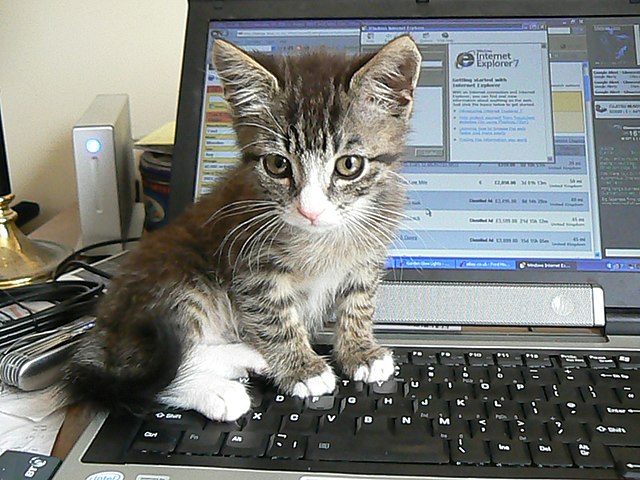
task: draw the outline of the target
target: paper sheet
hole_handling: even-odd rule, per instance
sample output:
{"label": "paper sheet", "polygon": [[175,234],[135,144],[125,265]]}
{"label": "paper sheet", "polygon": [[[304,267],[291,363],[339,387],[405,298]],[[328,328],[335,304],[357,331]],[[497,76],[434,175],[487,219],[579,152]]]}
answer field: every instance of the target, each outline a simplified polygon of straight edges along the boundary
{"label": "paper sheet", "polygon": [[9,449],[49,455],[65,417],[65,400],[60,394],[58,389],[54,387],[34,392],[23,392],[14,388],[3,385],[0,388],[0,454]]}

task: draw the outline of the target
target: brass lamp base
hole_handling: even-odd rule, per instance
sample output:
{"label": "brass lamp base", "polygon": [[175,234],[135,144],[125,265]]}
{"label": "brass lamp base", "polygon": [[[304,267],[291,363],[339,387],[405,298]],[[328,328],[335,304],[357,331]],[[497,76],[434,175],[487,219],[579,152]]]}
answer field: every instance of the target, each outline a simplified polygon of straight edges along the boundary
{"label": "brass lamp base", "polygon": [[37,240],[32,240],[26,237],[15,224],[17,215],[9,206],[14,198],[13,193],[5,196],[0,196],[0,288],[12,287],[33,282],[46,280],[53,272],[58,264],[71,253],[70,249],[52,242]]}

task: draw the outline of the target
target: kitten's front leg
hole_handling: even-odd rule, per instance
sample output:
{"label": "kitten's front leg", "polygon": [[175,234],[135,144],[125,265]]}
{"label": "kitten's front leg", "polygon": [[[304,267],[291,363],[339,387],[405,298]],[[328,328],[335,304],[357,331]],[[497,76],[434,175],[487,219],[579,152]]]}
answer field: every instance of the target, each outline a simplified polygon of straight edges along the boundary
{"label": "kitten's front leg", "polygon": [[375,296],[378,283],[378,270],[362,272],[356,272],[360,275],[349,278],[339,293],[336,300],[337,318],[335,336],[334,354],[344,373],[351,379],[370,383],[388,380],[394,374],[394,362],[390,350],[380,346],[374,338],[372,318],[374,312]]}
{"label": "kitten's front leg", "polygon": [[[325,360],[315,353],[310,343],[308,333],[297,312],[294,295],[285,294],[281,285],[272,285],[269,289],[263,282],[259,292],[252,288],[247,290],[253,294],[236,296],[238,306],[242,313],[242,334],[246,342],[261,353],[268,365],[269,375],[282,391],[299,397],[320,396],[332,392],[335,388],[336,381],[334,373]],[[255,276],[251,281],[256,282]]]}

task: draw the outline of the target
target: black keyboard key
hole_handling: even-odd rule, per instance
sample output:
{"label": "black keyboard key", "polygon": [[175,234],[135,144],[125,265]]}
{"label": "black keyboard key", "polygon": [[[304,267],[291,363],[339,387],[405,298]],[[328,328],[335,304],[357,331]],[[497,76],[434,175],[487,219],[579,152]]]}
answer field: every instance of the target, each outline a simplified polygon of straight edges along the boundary
{"label": "black keyboard key", "polygon": [[357,416],[374,413],[375,407],[375,399],[367,397],[355,396],[350,396],[343,399],[341,403],[341,412],[346,415]]}
{"label": "black keyboard key", "polygon": [[[272,433],[278,430],[280,426],[282,417],[275,412],[252,411],[247,414],[242,429],[244,431],[259,431]],[[227,431],[237,430],[236,428],[232,428]]]}
{"label": "black keyboard key", "polygon": [[478,419],[469,421],[472,437],[478,439],[486,441],[506,441],[509,439],[506,422],[491,420],[485,418],[483,419]]}
{"label": "black keyboard key", "polygon": [[614,389],[620,401],[621,405],[625,406],[630,407],[640,408],[640,385],[626,385],[624,386],[619,386]]}
{"label": "black keyboard key", "polygon": [[559,366],[564,368],[565,367],[586,367],[587,363],[585,359],[582,355],[568,354],[560,354],[558,360],[559,358]]}
{"label": "black keyboard key", "polygon": [[438,386],[436,383],[430,382],[423,380],[419,380],[411,379],[403,384],[403,392],[406,397],[413,399],[419,398],[436,397],[438,396]]}
{"label": "black keyboard key", "polygon": [[306,408],[312,411],[322,412],[331,411],[335,409],[336,405],[336,401],[335,397],[328,395],[312,397],[306,398]]}
{"label": "black keyboard key", "polygon": [[494,361],[493,357],[490,353],[479,351],[472,351],[467,354],[467,361],[469,366],[479,366],[483,367],[485,366],[494,365]]}
{"label": "black keyboard key", "polygon": [[180,411],[169,409],[152,412],[147,418],[147,423],[161,426],[161,425],[169,427],[173,426],[185,429],[189,428],[202,429],[208,420],[202,415],[194,411]]}
{"label": "black keyboard key", "polygon": [[356,419],[356,433],[365,435],[376,434],[389,434],[391,430],[390,425],[391,417],[369,415],[365,415]]}
{"label": "black keyboard key", "polygon": [[640,355],[620,355],[615,358],[615,359],[620,369],[640,369]]}
{"label": "black keyboard key", "polygon": [[473,397],[474,393],[474,389],[472,384],[463,383],[456,381],[446,381],[440,385],[440,398],[447,400],[451,400],[456,398],[467,397]]}
{"label": "black keyboard key", "polygon": [[599,418],[594,406],[590,404],[574,401],[568,401],[559,405],[563,419],[568,420],[585,423],[592,422],[596,422]]}
{"label": "black keyboard key", "polygon": [[209,432],[226,433],[237,430],[241,430],[241,426],[240,422],[215,422],[211,421],[206,424],[204,430]]}
{"label": "black keyboard key", "polygon": [[582,424],[569,420],[557,420],[547,423],[547,428],[553,441],[567,443],[575,443],[576,441],[583,442],[588,440],[587,434]]}
{"label": "black keyboard key", "polygon": [[389,395],[398,392],[399,382],[392,378],[390,380],[384,381],[380,381],[374,382],[369,385],[371,393],[379,395]]}
{"label": "black keyboard key", "polygon": [[552,361],[549,355],[547,354],[535,352],[525,352],[523,355],[524,362],[527,367],[549,367],[553,366]]}
{"label": "black keyboard key", "polygon": [[390,395],[376,399],[376,414],[392,416],[411,415],[414,410],[412,400],[399,396],[394,396]]}
{"label": "black keyboard key", "polygon": [[314,415],[303,413],[302,414],[296,413],[292,413],[283,417],[282,424],[279,431],[289,433],[295,432],[307,434],[316,434],[318,423],[318,417]]}
{"label": "black keyboard key", "polygon": [[514,383],[522,383],[524,380],[522,374],[522,369],[514,367],[505,367],[498,366],[494,367],[488,367],[489,382],[504,385],[508,385]]}
{"label": "black keyboard key", "polygon": [[610,356],[604,355],[598,355],[592,354],[587,356],[587,360],[589,365],[591,369],[597,369],[616,368],[616,363],[614,358]]}
{"label": "black keyboard key", "polygon": [[486,404],[488,417],[491,418],[502,421],[520,419],[524,418],[524,414],[520,404],[509,400],[494,399]]}
{"label": "black keyboard key", "polygon": [[467,419],[467,420],[487,417],[485,406],[485,403],[479,400],[471,399],[465,397],[457,398],[450,401],[450,406],[451,416],[454,418]]}
{"label": "black keyboard key", "polygon": [[607,385],[589,385],[578,388],[582,398],[586,404],[601,404],[614,405],[619,404],[619,399],[614,390]]}
{"label": "black keyboard key", "polygon": [[366,441],[354,442],[348,439],[340,437],[318,435],[309,438],[307,451],[305,458],[309,460],[335,461],[409,463],[443,464],[449,462],[449,455],[444,441],[432,439],[401,439],[395,438],[392,442],[386,435],[372,435],[367,437]]}
{"label": "black keyboard key", "polygon": [[556,370],[556,373],[559,378],[559,382],[561,385],[566,384],[570,384],[575,387],[590,385],[594,384],[594,380],[589,369],[585,368],[566,368]]}
{"label": "black keyboard key", "polygon": [[400,436],[404,436],[407,438],[417,437],[415,438],[424,438],[428,435],[431,435],[431,430],[429,420],[415,416],[409,415],[405,415],[394,419],[394,434]]}
{"label": "black keyboard key", "polygon": [[175,427],[159,427],[152,425],[145,425],[140,430],[134,439],[131,449],[136,451],[160,453],[166,454],[174,451],[182,434],[181,430]]}
{"label": "black keyboard key", "polygon": [[493,401],[495,399],[502,399],[502,400],[510,398],[508,387],[506,384],[496,383],[484,383],[484,382],[474,386],[475,394],[476,398],[480,399],[487,402]]}
{"label": "black keyboard key", "polygon": [[272,414],[288,415],[290,413],[301,412],[303,405],[303,399],[293,396],[277,393],[272,398],[268,406],[268,411]]}
{"label": "black keyboard key", "polygon": [[433,436],[450,440],[462,437],[470,437],[470,427],[468,421],[460,419],[447,417],[440,417],[432,420]]}
{"label": "black keyboard key", "polygon": [[250,432],[235,431],[229,432],[220,453],[223,455],[246,457],[256,457],[264,455],[269,440],[269,436],[259,432]]}
{"label": "black keyboard key", "polygon": [[619,405],[608,406],[610,405],[598,405],[597,408],[600,414],[600,417],[605,424],[636,424],[640,419],[640,409],[633,408],[629,408]]}
{"label": "black keyboard key", "polygon": [[543,386],[537,385],[528,385],[524,383],[515,383],[508,386],[510,394],[511,399],[520,402],[535,400],[545,401],[546,397]]}
{"label": "black keyboard key", "polygon": [[490,442],[490,449],[492,461],[499,466],[526,466],[531,464],[531,459],[527,444],[516,440],[509,440],[505,441]]}
{"label": "black keyboard key", "polygon": [[629,446],[640,447],[640,430],[636,426],[621,422],[611,424],[606,424],[602,423],[592,426],[584,426],[588,429],[592,440],[610,446]]}
{"label": "black keyboard key", "polygon": [[504,367],[513,367],[522,366],[524,363],[522,357],[519,353],[510,352],[506,351],[495,352],[495,361],[496,365]]}
{"label": "black keyboard key", "polygon": [[529,386],[534,385],[542,386],[554,384],[558,383],[558,378],[556,374],[556,369],[550,368],[529,368],[522,371],[523,378],[525,384]]}
{"label": "black keyboard key", "polygon": [[580,442],[578,443],[570,444],[569,446],[575,465],[587,468],[607,468],[615,466],[607,448],[598,443],[584,442]]}
{"label": "black keyboard key", "polygon": [[430,365],[423,368],[424,375],[424,380],[438,384],[443,383],[447,381],[455,381],[454,370],[451,366],[439,365]]}
{"label": "black keyboard key", "polygon": [[538,401],[532,401],[522,404],[526,419],[536,419],[542,421],[554,421],[561,418],[560,410],[557,404]]}
{"label": "black keyboard key", "polygon": [[640,479],[640,448],[613,448],[611,451],[615,464],[616,469],[622,478],[627,479]]}
{"label": "black keyboard key", "polygon": [[224,434],[209,430],[210,431],[196,430],[189,430],[185,432],[176,449],[177,453],[192,455],[216,455],[219,451],[222,445],[224,438]]}
{"label": "black keyboard key", "polygon": [[437,356],[440,364],[442,365],[453,366],[466,365],[466,360],[464,354],[450,351],[442,351],[437,354]]}
{"label": "black keyboard key", "polygon": [[573,466],[573,461],[567,448],[562,442],[531,442],[530,447],[533,464],[543,467],[568,467]]}
{"label": "black keyboard key", "polygon": [[266,457],[276,459],[299,459],[303,457],[305,448],[305,437],[289,434],[279,433],[272,436],[266,453]]}
{"label": "black keyboard key", "polygon": [[319,421],[318,432],[326,434],[335,434],[354,435],[356,430],[356,417],[350,415],[330,413],[328,413],[320,417]]}
{"label": "black keyboard key", "polygon": [[440,417],[450,417],[450,412],[449,405],[447,401],[430,397],[420,398],[415,400],[416,413],[423,418],[427,418],[432,419]]}
{"label": "black keyboard key", "polygon": [[422,366],[429,365],[437,363],[437,359],[434,353],[427,353],[422,350],[414,350],[410,352],[410,363],[417,366]]}
{"label": "black keyboard key", "polygon": [[459,465],[485,465],[490,463],[490,457],[488,448],[486,442],[477,439],[461,438],[450,441],[451,461]]}
{"label": "black keyboard key", "polygon": [[558,383],[560,384],[549,385],[544,387],[545,393],[549,401],[554,402],[561,402],[568,399],[579,398],[579,389],[575,386],[569,383]]}
{"label": "black keyboard key", "polygon": [[348,379],[339,379],[338,385],[337,394],[341,399],[348,396],[357,396],[366,394],[366,385],[361,381],[355,381]]}
{"label": "black keyboard key", "polygon": [[404,383],[413,380],[420,380],[423,375],[420,367],[415,365],[407,364],[401,365],[396,365],[394,373],[394,377],[396,381],[400,381]]}
{"label": "black keyboard key", "polygon": [[473,384],[486,383],[489,379],[489,375],[487,369],[481,366],[464,366],[456,371],[456,381],[465,383],[466,384]]}
{"label": "black keyboard key", "polygon": [[528,420],[514,420],[509,422],[510,439],[526,442],[548,440],[549,436],[545,424],[535,420],[532,419]]}

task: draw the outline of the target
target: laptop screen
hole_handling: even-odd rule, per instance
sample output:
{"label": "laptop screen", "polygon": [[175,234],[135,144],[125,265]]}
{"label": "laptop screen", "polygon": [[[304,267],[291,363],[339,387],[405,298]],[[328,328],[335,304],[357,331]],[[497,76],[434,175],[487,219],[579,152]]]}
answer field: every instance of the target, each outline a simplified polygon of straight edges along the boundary
{"label": "laptop screen", "polygon": [[[211,22],[208,52],[215,37],[226,39],[249,51],[288,54],[322,46],[357,53],[376,49],[398,35],[409,33],[420,46],[423,59],[403,171],[409,186],[407,217],[389,253],[388,267],[405,269],[558,270],[640,271],[640,216],[631,214],[640,204],[640,164],[637,160],[640,137],[640,19],[608,19],[560,18],[551,19],[431,20],[346,20]],[[209,191],[220,173],[236,163],[240,155],[216,70],[208,63],[203,97],[197,182],[194,194],[195,199]]]}

